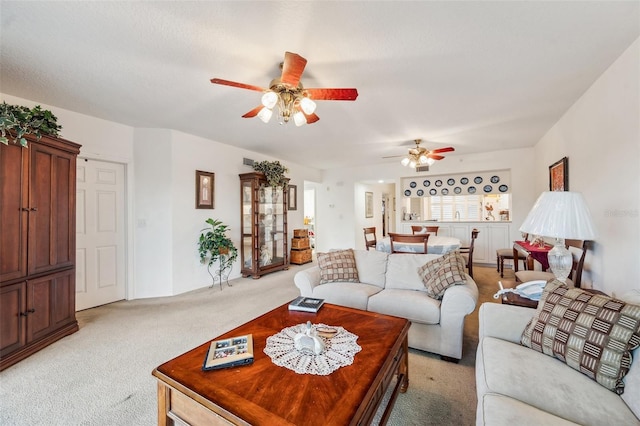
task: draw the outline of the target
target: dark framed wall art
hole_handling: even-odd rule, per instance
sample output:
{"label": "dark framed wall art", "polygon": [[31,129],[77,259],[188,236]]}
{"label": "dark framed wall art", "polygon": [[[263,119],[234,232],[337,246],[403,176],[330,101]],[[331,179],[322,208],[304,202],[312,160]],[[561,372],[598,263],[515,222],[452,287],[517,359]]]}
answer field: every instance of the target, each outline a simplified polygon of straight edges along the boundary
{"label": "dark framed wall art", "polygon": [[293,211],[297,210],[297,186],[295,185],[289,185],[287,186],[288,196],[288,210],[292,210]]}
{"label": "dark framed wall art", "polygon": [[365,218],[372,218],[373,216],[373,192],[365,192]]}
{"label": "dark framed wall art", "polygon": [[562,159],[552,164],[549,168],[549,191],[569,191],[568,176],[568,157],[563,157]]}
{"label": "dark framed wall art", "polygon": [[214,191],[215,173],[196,170],[196,209],[214,209]]}

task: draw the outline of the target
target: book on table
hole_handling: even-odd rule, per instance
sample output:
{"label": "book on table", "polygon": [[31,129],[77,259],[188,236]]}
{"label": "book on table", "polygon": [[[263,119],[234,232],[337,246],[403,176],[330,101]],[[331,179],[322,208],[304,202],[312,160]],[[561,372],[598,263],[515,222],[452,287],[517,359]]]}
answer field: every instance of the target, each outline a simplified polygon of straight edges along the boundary
{"label": "book on table", "polygon": [[291,302],[288,306],[289,310],[310,312],[314,313],[318,311],[324,303],[324,299],[315,298],[307,297],[298,297]]}
{"label": "book on table", "polygon": [[254,359],[253,352],[253,345],[252,334],[239,336],[225,339],[221,339],[212,341],[208,350],[202,369],[205,371],[252,364]]}

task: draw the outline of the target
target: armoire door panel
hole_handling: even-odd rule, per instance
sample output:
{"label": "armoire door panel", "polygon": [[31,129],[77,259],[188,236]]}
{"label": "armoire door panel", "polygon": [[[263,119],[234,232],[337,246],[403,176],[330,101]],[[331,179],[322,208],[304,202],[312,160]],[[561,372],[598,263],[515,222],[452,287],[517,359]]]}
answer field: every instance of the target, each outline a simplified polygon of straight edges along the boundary
{"label": "armoire door panel", "polygon": [[25,281],[0,288],[0,312],[2,312],[2,320],[0,323],[0,358],[20,348],[26,344],[25,339],[25,332],[24,334],[26,304],[25,299]]}

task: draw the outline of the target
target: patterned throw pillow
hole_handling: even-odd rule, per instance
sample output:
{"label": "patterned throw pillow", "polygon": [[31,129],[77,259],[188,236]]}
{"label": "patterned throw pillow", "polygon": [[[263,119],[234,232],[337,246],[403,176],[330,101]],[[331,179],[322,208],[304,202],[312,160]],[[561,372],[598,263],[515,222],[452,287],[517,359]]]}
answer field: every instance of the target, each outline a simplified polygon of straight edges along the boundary
{"label": "patterned throw pillow", "polygon": [[351,282],[358,283],[359,279],[355,261],[354,253],[351,248],[346,250],[340,250],[327,253],[318,253],[317,258],[320,271],[320,284],[335,282]]}
{"label": "patterned throw pillow", "polygon": [[554,357],[564,362],[569,366],[595,380],[608,389],[618,394],[622,394],[624,390],[623,377],[627,374],[632,360],[630,352],[640,345],[640,306],[627,303],[607,296],[593,294],[577,288],[568,288],[555,279],[547,284],[535,314],[525,329],[521,338],[522,344],[535,350]]}
{"label": "patterned throw pillow", "polygon": [[439,300],[443,298],[445,291],[450,287],[455,285],[466,284],[465,262],[459,252],[450,252],[441,257],[428,262],[417,270],[425,286],[426,292],[429,296]]}

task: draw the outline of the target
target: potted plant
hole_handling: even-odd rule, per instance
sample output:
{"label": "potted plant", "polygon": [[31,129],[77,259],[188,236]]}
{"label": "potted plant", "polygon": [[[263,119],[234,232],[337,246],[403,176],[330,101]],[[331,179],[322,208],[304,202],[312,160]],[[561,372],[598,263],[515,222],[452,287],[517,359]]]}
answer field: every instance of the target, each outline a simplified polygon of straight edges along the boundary
{"label": "potted plant", "polygon": [[253,170],[264,173],[265,176],[269,185],[274,188],[280,187],[284,189],[287,187],[288,181],[287,176],[286,178],[285,173],[288,173],[288,169],[284,166],[278,161],[264,161],[260,162],[253,163]]}
{"label": "potted plant", "polygon": [[58,125],[56,116],[49,110],[44,110],[38,105],[31,109],[27,107],[8,104],[4,101],[0,106],[0,142],[7,145],[10,139],[16,144],[27,147],[27,141],[24,135],[29,134],[33,134],[39,139],[43,134],[57,137],[62,126]]}
{"label": "potted plant", "polygon": [[[209,226],[201,230],[201,234],[198,243],[198,250],[202,264],[207,264],[207,270],[213,281],[212,287],[215,283],[217,277],[220,281],[222,289],[222,277],[226,270],[230,271],[237,256],[238,252],[231,239],[225,235],[229,227],[220,221],[210,218],[205,221]],[[218,277],[214,276],[210,269],[217,260],[219,262]],[[226,278],[228,283],[228,272],[227,271]]]}

